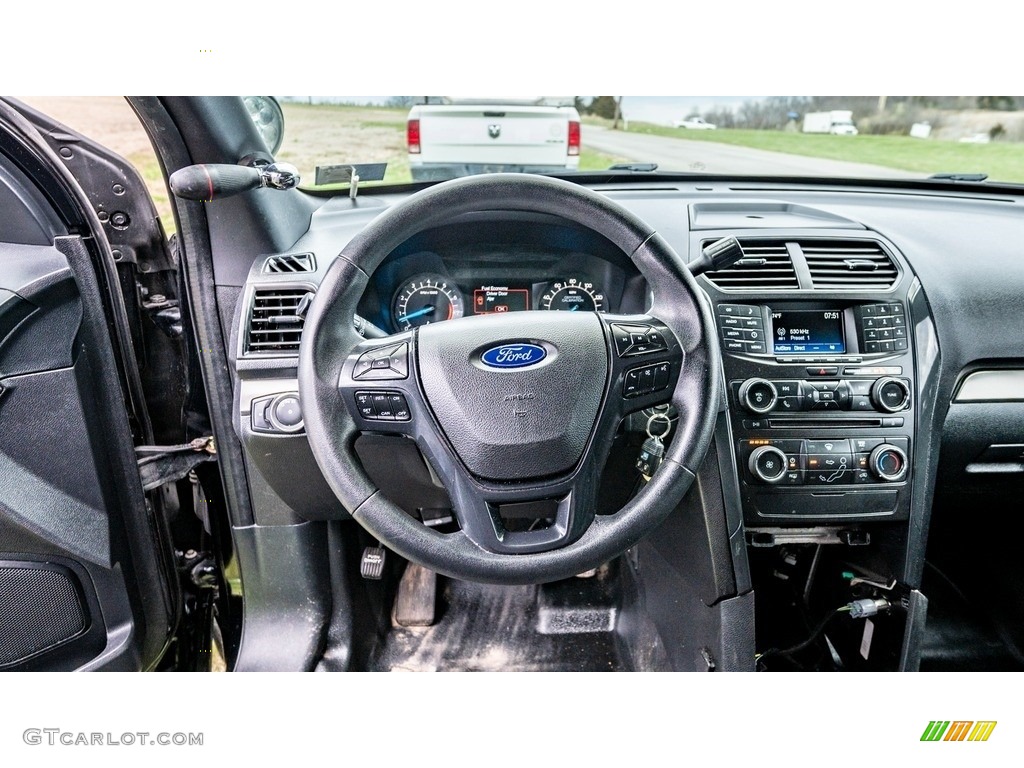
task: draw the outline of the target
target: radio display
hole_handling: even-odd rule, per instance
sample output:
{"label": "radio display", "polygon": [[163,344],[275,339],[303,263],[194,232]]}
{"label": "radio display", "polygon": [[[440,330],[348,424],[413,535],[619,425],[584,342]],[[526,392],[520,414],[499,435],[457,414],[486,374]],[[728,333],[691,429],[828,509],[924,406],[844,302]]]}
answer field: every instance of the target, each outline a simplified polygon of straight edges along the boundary
{"label": "radio display", "polygon": [[528,310],[530,306],[530,291],[525,288],[513,288],[508,286],[492,285],[485,285],[473,289],[473,314],[492,314]]}
{"label": "radio display", "polygon": [[774,344],[774,354],[801,354],[814,353],[844,354],[846,350],[843,329],[842,310],[773,310],[771,314],[772,320],[772,336]]}

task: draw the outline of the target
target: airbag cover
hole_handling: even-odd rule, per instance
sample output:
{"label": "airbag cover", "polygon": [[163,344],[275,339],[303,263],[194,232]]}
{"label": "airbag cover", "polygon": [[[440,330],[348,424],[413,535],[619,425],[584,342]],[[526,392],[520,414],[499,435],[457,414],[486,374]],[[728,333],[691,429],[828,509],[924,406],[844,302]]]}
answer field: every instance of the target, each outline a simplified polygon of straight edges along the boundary
{"label": "airbag cover", "polygon": [[[428,402],[451,445],[470,472],[483,479],[520,481],[566,473],[578,464],[592,432],[605,389],[608,367],[608,353],[601,321],[595,313],[518,312],[513,315],[471,317],[424,326],[419,331],[417,345],[421,383]],[[505,344],[526,344],[541,346],[547,354],[537,363],[513,368],[490,367],[482,358],[488,351]],[[492,354],[487,357],[494,362],[504,356]]]}

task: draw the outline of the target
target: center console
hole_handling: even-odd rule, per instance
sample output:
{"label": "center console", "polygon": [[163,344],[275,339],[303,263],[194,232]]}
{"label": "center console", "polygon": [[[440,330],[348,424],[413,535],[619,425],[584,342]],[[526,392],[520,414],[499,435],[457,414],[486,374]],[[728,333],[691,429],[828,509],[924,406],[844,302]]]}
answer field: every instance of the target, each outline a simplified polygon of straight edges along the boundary
{"label": "center console", "polygon": [[905,300],[889,295],[886,300],[777,298],[745,301],[734,297],[715,305],[716,322],[722,344],[742,506],[747,526],[846,524],[880,519],[905,520],[909,517],[915,419],[914,370]]}

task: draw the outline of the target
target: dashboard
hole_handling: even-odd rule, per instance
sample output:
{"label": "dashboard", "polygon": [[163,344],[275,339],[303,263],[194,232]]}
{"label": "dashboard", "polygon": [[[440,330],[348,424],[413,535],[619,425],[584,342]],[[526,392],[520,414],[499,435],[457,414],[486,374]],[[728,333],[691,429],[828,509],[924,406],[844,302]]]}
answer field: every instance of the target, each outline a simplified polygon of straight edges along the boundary
{"label": "dashboard", "polygon": [[[716,436],[718,450],[726,459],[723,487],[749,541],[766,545],[791,540],[814,542],[862,540],[878,525],[897,526],[898,549],[908,553],[921,546],[936,482],[946,412],[968,420],[955,447],[963,466],[1001,445],[1012,445],[1017,416],[992,433],[993,414],[970,426],[982,411],[956,399],[960,385],[974,374],[1011,368],[1024,354],[1011,333],[993,334],[1021,286],[1012,243],[1019,240],[1020,200],[955,193],[718,181],[598,186],[598,190],[654,226],[686,262],[695,259],[705,245],[727,235],[738,237],[746,257],[728,270],[699,277],[714,316],[725,372],[727,431]],[[649,289],[626,255],[594,232],[545,215],[494,212],[448,222],[395,247],[371,277],[358,311],[385,335],[472,314],[554,310],[641,314],[650,303]],[[288,251],[255,259],[240,291],[234,318],[239,428],[252,462],[287,505],[317,518],[339,515],[306,449],[298,448],[286,475],[281,472],[279,437],[302,434],[295,412],[294,363],[301,337],[301,321],[284,318],[310,299],[335,255],[378,213],[404,196],[386,193],[356,204],[341,198],[326,199],[312,215],[309,229]],[[307,271],[274,271],[275,259],[309,256]],[[971,269],[962,254],[979,253],[987,269]]]}

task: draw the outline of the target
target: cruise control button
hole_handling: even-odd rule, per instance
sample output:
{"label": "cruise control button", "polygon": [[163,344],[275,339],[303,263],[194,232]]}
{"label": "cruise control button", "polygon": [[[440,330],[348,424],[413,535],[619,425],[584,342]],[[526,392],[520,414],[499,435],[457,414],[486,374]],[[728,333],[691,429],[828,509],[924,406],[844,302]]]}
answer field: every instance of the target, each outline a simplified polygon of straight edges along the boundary
{"label": "cruise control button", "polygon": [[397,393],[390,393],[389,398],[395,420],[406,421],[410,419],[411,415],[404,395]]}

